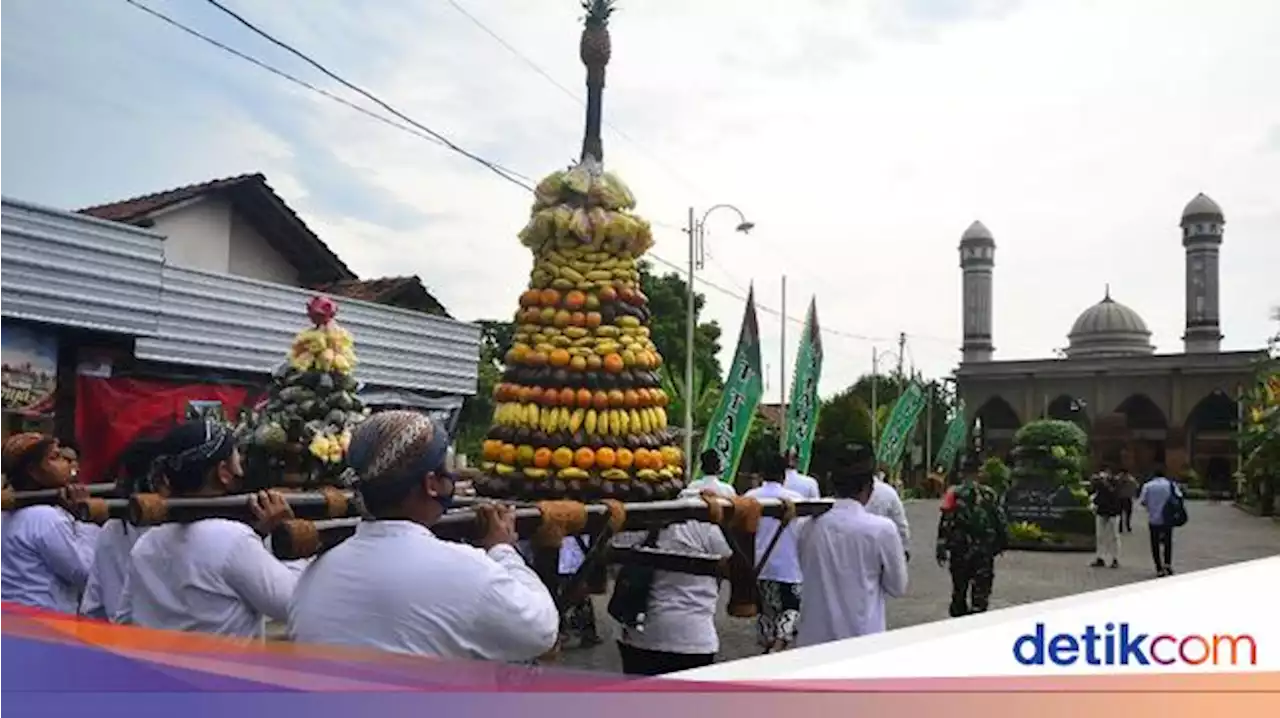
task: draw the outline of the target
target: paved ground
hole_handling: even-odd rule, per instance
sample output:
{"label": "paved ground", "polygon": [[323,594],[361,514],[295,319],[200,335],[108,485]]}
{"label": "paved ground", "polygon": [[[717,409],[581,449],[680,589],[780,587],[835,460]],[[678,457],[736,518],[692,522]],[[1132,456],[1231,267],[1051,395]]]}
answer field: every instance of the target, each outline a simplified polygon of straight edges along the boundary
{"label": "paved ground", "polygon": [[[1122,535],[1122,566],[1117,570],[1088,568],[1092,554],[1012,552],[997,560],[992,609],[1064,596],[1154,578],[1145,521],[1135,515],[1134,533]],[[1191,521],[1174,536],[1174,568],[1180,573],[1280,554],[1280,524],[1270,519],[1253,517],[1227,504],[1189,503]],[[946,619],[950,590],[949,574],[933,561],[933,544],[936,534],[938,501],[909,501],[907,510],[912,531],[909,595],[890,602],[888,610],[889,629]],[[564,652],[561,664],[582,669],[617,672],[621,669],[615,642],[616,630],[604,610],[603,597],[597,597],[597,619],[605,644],[588,649],[570,649]],[[728,618],[722,605],[716,616],[721,640],[720,661],[757,655],[752,620]],[[722,601],[728,596],[727,588],[721,591]]]}

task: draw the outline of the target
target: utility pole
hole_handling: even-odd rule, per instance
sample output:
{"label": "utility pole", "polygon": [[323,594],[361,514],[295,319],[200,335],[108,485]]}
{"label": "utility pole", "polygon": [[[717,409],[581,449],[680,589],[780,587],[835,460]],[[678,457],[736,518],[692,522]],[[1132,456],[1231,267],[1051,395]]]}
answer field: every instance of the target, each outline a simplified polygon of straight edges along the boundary
{"label": "utility pole", "polygon": [[694,468],[692,452],[693,414],[693,403],[692,390],[694,376],[695,321],[696,321],[694,284],[697,249],[699,242],[699,227],[695,219],[695,210],[690,206],[688,216],[688,262],[686,322],[686,345],[684,393],[684,415],[683,419],[684,433],[683,447],[685,463],[684,481],[692,481],[694,477]]}
{"label": "utility pole", "polygon": [[878,429],[877,385],[878,383],[878,350],[873,345],[872,350],[871,395],[871,413],[872,435],[872,443],[873,453],[877,454],[876,460],[878,464],[878,448],[879,444]]}
{"label": "utility pole", "polygon": [[781,321],[780,344],[780,399],[781,415],[779,446],[780,453],[785,453],[787,437],[787,397],[786,354],[786,333],[787,317],[786,300],[787,296],[786,287],[786,277],[784,273],[781,278]]}
{"label": "utility pole", "polygon": [[925,476],[927,477],[931,470],[932,458],[932,429],[934,394],[934,385],[932,382],[927,385],[926,402],[926,444],[924,460],[925,468]]}
{"label": "utility pole", "polygon": [[906,336],[905,333],[900,333],[898,344],[897,369],[897,374],[900,381],[904,378],[903,371],[903,359],[905,351]]}

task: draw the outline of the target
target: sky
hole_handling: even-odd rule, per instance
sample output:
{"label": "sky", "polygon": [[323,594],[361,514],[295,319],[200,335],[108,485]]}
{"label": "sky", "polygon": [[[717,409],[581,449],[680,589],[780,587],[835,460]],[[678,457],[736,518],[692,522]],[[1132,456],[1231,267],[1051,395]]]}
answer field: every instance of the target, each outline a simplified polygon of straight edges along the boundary
{"label": "sky", "polygon": [[[604,100],[606,165],[626,179],[655,228],[657,258],[684,267],[688,213],[730,202],[757,226],[749,235],[736,234],[734,213],[718,210],[707,218],[706,315],[724,326],[723,365],[732,357],[748,285],[756,288],[769,401],[779,397],[781,355],[792,368],[806,306],[815,296],[826,354],[820,391],[830,396],[869,370],[874,351],[892,366],[900,332],[907,335],[904,363],[934,377],[951,373],[961,356],[961,282],[957,245],[964,228],[979,218],[995,235],[994,341],[997,359],[1046,358],[1063,345],[1075,317],[1105,292],[1144,316],[1159,352],[1180,352],[1184,321],[1184,259],[1178,222],[1183,206],[1200,191],[1217,200],[1228,218],[1220,265],[1223,349],[1258,349],[1276,329],[1269,310],[1280,301],[1280,45],[1280,2],[1225,0],[622,0],[611,24],[613,49]],[[72,209],[220,177],[257,171],[362,278],[416,273],[458,319],[509,318],[532,264],[515,237],[529,217],[529,194],[462,156],[310,92],[198,40],[119,0],[7,0],[0,11],[4,196]],[[577,158],[581,144],[585,74],[577,53],[581,11],[576,0],[224,0],[229,7],[466,149],[536,180]],[[137,0],[219,41],[362,105],[378,109],[200,0]],[[780,315],[784,274],[788,323],[783,344]]]}

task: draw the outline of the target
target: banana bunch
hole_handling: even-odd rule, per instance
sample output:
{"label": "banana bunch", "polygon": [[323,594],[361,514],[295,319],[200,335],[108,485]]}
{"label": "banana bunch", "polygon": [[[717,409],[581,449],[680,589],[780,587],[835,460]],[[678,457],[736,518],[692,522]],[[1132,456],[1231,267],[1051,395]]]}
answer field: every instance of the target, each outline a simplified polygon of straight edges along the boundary
{"label": "banana bunch", "polygon": [[335,372],[344,375],[350,374],[357,362],[354,350],[353,339],[349,332],[335,321],[331,320],[324,325],[301,331],[296,335],[290,350],[288,360],[290,367],[300,371]]}
{"label": "banana bunch", "polygon": [[634,288],[639,284],[639,268],[633,252],[627,249],[621,249],[614,252],[600,250],[588,245],[557,247],[552,244],[538,248],[530,280],[531,286],[538,289],[550,288],[565,291],[576,290],[586,292],[592,292],[618,284]]}
{"label": "banana bunch", "polygon": [[639,256],[653,245],[650,223],[629,211],[635,207],[635,199],[629,188],[612,173],[605,172],[595,163],[584,163],[551,175],[541,181],[535,191],[536,199],[529,222],[519,235],[522,244],[536,251],[549,244],[564,248],[583,245],[612,252],[626,250]]}
{"label": "banana bunch", "polygon": [[348,450],[351,438],[351,430],[345,430],[337,436],[319,433],[314,436],[308,447],[309,452],[315,457],[328,463],[335,464],[342,462]]}
{"label": "banana bunch", "polygon": [[616,211],[633,209],[636,205],[635,197],[625,183],[613,173],[602,170],[596,162],[577,164],[565,170],[555,172],[543,179],[535,189],[534,212],[562,203],[576,202],[589,207],[598,207]]}

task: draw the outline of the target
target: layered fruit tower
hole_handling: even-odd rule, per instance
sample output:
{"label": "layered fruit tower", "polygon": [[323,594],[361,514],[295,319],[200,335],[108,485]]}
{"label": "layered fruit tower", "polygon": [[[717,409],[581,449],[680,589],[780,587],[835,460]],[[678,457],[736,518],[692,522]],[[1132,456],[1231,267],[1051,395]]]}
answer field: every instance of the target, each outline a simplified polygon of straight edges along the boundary
{"label": "layered fruit tower", "polygon": [[631,212],[636,201],[624,183],[589,158],[569,169],[552,175],[539,183],[532,218],[519,237],[536,257],[529,288],[521,296],[503,381],[496,387],[493,426],[483,446],[483,467],[490,476],[477,487],[480,494],[494,496],[654,499],[672,496],[682,488],[683,456],[667,423],[668,397],[660,387],[658,371],[664,362],[651,338],[648,300],[641,289],[637,261],[653,244],[649,223]]}

